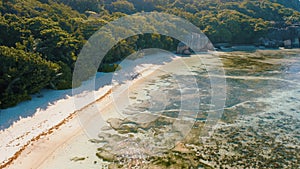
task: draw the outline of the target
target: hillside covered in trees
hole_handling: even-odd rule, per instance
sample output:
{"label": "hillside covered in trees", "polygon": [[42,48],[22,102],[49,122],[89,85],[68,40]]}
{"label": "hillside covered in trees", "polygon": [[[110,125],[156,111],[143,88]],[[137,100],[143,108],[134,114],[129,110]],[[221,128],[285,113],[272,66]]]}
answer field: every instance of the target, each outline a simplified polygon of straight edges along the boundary
{"label": "hillside covered in trees", "polygon": [[[76,59],[82,47],[91,35],[103,25],[122,16],[139,12],[157,11],[176,15],[188,20],[201,29],[210,39],[214,43],[224,42],[238,44],[253,44],[260,38],[265,36],[270,29],[283,28],[300,23],[300,2],[296,0],[185,0],[32,0],[28,1],[24,0],[1,0],[0,6],[0,108],[5,108],[13,106],[22,101],[30,99],[30,94],[38,92],[43,88],[62,89],[72,88],[72,73]],[[118,61],[139,49],[153,47],[162,48],[174,52],[179,40],[157,34],[145,34],[132,37],[120,42],[106,56],[99,70],[105,71],[106,64]]]}

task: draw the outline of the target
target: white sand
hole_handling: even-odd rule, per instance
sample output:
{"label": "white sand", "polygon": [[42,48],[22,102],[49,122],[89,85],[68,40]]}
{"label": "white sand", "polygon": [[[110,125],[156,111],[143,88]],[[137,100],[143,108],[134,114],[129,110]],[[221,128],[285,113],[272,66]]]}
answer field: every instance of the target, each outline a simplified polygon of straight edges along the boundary
{"label": "white sand", "polygon": [[[115,91],[121,91],[111,98],[110,92],[113,86],[105,86],[94,92],[86,92],[79,95],[60,99],[52,103],[44,109],[37,108],[35,114],[31,117],[24,118],[16,122],[10,127],[0,132],[0,168],[14,168],[12,169],[27,168],[90,168],[89,165],[99,167],[101,161],[94,156],[88,156],[95,153],[95,145],[88,141],[88,138],[95,136],[101,127],[107,124],[103,121],[111,117],[119,117],[120,115],[112,112],[121,111],[115,109],[122,109],[126,104],[127,99],[122,98],[127,91],[129,86],[137,83],[160,67],[164,63],[172,61],[174,57],[167,56],[163,57],[160,53],[132,61],[127,61],[122,64],[122,71],[129,72],[141,72],[142,76],[132,81],[128,81],[126,79],[120,79],[117,75],[112,79],[122,82],[126,84],[118,85],[112,89]],[[104,86],[110,79],[112,74],[99,77]],[[69,159],[73,157],[85,157],[85,160],[74,162]],[[88,126],[91,121],[95,120],[99,121],[99,126]],[[110,103],[118,103],[117,107]],[[76,107],[73,101],[76,99]],[[97,161],[98,166],[93,163]],[[89,81],[87,85],[93,81]],[[44,96],[47,98],[52,96]]]}

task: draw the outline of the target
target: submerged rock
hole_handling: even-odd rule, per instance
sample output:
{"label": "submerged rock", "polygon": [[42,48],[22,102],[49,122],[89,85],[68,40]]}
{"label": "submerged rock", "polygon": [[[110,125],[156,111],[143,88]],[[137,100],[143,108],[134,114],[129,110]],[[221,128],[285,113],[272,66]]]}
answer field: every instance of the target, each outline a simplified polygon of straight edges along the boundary
{"label": "submerged rock", "polygon": [[115,161],[116,158],[115,155],[103,149],[98,149],[99,152],[96,153],[96,156],[99,158],[104,160],[105,161],[111,162]]}
{"label": "submerged rock", "polygon": [[79,161],[82,161],[86,159],[86,157],[75,157],[69,160],[76,162]]}

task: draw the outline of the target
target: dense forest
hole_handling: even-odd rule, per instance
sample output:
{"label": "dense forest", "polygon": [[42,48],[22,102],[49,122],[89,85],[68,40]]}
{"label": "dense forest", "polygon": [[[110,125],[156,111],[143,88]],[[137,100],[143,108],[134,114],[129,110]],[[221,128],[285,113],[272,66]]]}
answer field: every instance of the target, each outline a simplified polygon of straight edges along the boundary
{"label": "dense forest", "polygon": [[[0,0],[0,7],[0,108],[5,108],[13,106],[22,101],[30,99],[30,95],[39,91],[43,88],[62,89],[72,88],[72,72],[74,68],[74,64],[81,49],[90,36],[102,26],[109,22],[126,15],[141,12],[157,11],[176,15],[188,20],[201,29],[210,39],[214,43],[225,42],[237,44],[252,44],[262,37],[272,28],[282,28],[300,23],[300,1],[296,0],[181,0],[29,0]],[[157,34],[145,34],[132,37],[122,41],[107,54],[99,71],[110,71],[109,63],[118,61],[139,49],[157,47],[172,51],[176,49],[179,40]]]}

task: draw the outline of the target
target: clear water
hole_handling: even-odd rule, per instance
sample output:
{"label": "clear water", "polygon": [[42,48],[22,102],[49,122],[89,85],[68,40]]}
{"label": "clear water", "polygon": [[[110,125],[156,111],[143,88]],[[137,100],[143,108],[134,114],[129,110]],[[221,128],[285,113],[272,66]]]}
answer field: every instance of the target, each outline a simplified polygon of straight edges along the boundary
{"label": "clear water", "polygon": [[[99,135],[102,145],[97,151],[99,158],[103,158],[106,153],[112,154],[111,159],[107,159],[111,167],[126,168],[136,166],[136,168],[245,168],[300,168],[300,163],[300,56],[297,50],[289,51],[268,51],[219,53],[226,73],[226,103],[222,117],[218,120],[218,124],[214,126],[212,135],[203,141],[199,138],[207,119],[211,102],[211,86],[209,76],[203,64],[191,62],[189,75],[181,71],[173,72],[161,71],[154,77],[148,79],[139,87],[132,91],[129,95],[132,102],[123,113],[127,115],[122,119],[110,119],[111,130],[102,131]],[[182,104],[186,102],[193,103],[195,98],[199,98],[199,108],[182,109]],[[197,92],[193,85],[193,80],[197,81]],[[179,81],[185,81],[186,86],[180,86]],[[185,58],[187,63],[194,58]],[[112,129],[117,134],[110,134]]]}

